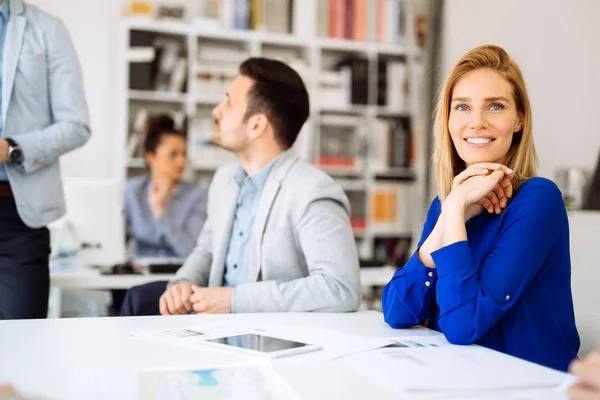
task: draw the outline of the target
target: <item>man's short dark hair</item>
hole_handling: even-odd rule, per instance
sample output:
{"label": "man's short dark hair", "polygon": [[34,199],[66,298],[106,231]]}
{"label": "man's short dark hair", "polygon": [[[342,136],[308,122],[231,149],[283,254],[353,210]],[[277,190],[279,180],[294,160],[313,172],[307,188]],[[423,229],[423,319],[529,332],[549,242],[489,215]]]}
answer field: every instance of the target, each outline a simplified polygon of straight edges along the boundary
{"label": "man's short dark hair", "polygon": [[245,116],[245,120],[258,113],[265,113],[273,128],[276,141],[283,149],[288,149],[293,145],[302,127],[309,115],[309,98],[307,90],[301,78],[297,72],[285,63],[272,59],[258,57],[245,60],[239,67],[240,74],[253,80],[253,85],[247,96],[248,104]]}

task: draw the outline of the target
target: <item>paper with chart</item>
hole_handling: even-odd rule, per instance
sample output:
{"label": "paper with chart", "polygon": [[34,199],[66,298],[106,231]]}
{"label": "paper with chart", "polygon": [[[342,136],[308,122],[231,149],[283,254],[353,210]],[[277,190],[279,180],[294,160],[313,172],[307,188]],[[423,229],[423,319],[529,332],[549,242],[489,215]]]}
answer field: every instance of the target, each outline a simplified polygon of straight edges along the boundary
{"label": "paper with chart", "polygon": [[285,381],[271,369],[259,368],[236,368],[232,369],[215,369],[176,371],[141,371],[138,376],[139,394],[139,399],[150,400],[234,400],[238,399],[259,400],[288,400],[300,399],[297,395]]}
{"label": "paper with chart", "polygon": [[469,390],[525,388],[557,388],[572,379],[570,375],[547,368],[478,346],[458,346],[450,344],[441,335],[433,337],[411,337],[389,338],[396,343],[383,348],[354,355],[344,358],[346,363],[396,392],[416,391]]}
{"label": "paper with chart", "polygon": [[[291,364],[295,365],[308,364],[325,361],[364,351],[380,348],[390,343],[388,338],[371,338],[348,334],[344,334],[320,328],[308,328],[300,326],[288,326],[259,324],[251,325],[247,324],[217,323],[209,323],[190,326],[186,328],[166,329],[147,331],[137,331],[129,333],[134,337],[145,340],[197,350],[209,351],[235,351],[229,350],[216,349],[203,343],[206,340],[226,336],[233,336],[248,333],[252,333],[310,344],[320,345],[322,349],[314,352],[290,356],[272,360],[272,364],[283,365]],[[245,357],[264,357],[243,355]]]}
{"label": "paper with chart", "polygon": [[120,369],[82,368],[73,376],[66,400],[103,400],[107,399],[116,400],[233,400],[241,399],[256,400],[300,400],[299,396],[285,380],[271,368],[263,366],[242,365],[238,366],[233,365],[228,367],[191,369],[187,368],[154,368],[138,370]]}

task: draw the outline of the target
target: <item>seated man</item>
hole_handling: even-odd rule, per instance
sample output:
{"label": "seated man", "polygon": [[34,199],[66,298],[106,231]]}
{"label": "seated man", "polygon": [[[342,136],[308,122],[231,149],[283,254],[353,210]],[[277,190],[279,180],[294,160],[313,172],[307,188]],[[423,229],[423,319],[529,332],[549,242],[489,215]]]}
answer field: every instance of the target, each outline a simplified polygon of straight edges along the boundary
{"label": "seated man", "polygon": [[309,311],[336,312],[355,311],[360,304],[360,284],[358,258],[349,217],[349,202],[343,191],[328,175],[289,152],[309,114],[308,93],[299,75],[283,62],[262,58],[251,58],[240,64],[240,74],[231,84],[226,99],[213,110],[215,121],[214,142],[237,155],[241,165],[224,166],[216,172],[208,194],[207,219],[194,250],[157,302],[146,296],[142,302],[144,287],[133,288],[128,295],[130,303],[138,303],[141,307],[130,307],[129,315],[202,313]]}

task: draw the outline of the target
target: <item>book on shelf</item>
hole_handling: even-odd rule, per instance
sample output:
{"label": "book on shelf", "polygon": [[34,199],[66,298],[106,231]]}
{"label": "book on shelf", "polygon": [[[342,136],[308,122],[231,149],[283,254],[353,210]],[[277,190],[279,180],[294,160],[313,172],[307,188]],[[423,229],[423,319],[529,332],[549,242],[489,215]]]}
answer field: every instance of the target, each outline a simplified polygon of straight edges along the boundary
{"label": "book on shelf", "polygon": [[388,60],[378,61],[377,82],[377,105],[384,106],[391,111],[404,111],[408,109],[408,90],[407,69],[405,61]]}
{"label": "book on shelf", "polygon": [[400,268],[408,261],[411,242],[411,238],[403,235],[401,236],[392,236],[378,237],[374,239],[372,258],[366,262],[361,262],[361,266],[368,263],[368,264],[378,266],[388,265]]}
{"label": "book on shelf", "polygon": [[369,79],[368,60],[364,58],[350,57],[345,59],[344,59],[337,64],[337,68],[340,72],[342,77],[342,86],[349,88],[350,95],[349,104],[364,105],[368,104],[369,94]]}
{"label": "book on shelf", "polygon": [[168,91],[171,92],[180,93],[185,91],[185,84],[187,76],[187,58],[181,56],[176,62],[172,72],[168,88]]}
{"label": "book on shelf", "polygon": [[291,22],[293,6],[292,5],[292,0],[262,0],[263,4],[262,10],[263,12],[263,18],[265,31],[275,33],[287,34],[292,33],[292,20]]}
{"label": "book on shelf", "polygon": [[[319,154],[317,160],[317,165],[322,168],[328,170],[350,171],[359,170],[362,166],[362,160],[358,155],[360,152],[360,146],[359,125],[352,125],[351,120],[347,125],[343,125],[339,123],[334,124],[321,124],[321,128]],[[335,117],[331,116],[330,118],[344,119],[343,115]],[[349,121],[353,117],[348,117]]]}
{"label": "book on shelf", "polygon": [[263,12],[263,2],[259,0],[252,0],[251,3],[250,27],[253,31],[261,31],[265,29],[264,25]]}
{"label": "book on shelf", "polygon": [[156,49],[151,46],[133,46],[135,47],[130,47],[127,53],[127,61],[131,63],[151,63],[155,60],[156,56]]}
{"label": "book on shelf", "polygon": [[251,3],[247,0],[233,0],[234,5],[233,20],[233,29],[246,30],[250,29],[251,15]]}
{"label": "book on shelf", "polygon": [[372,172],[385,172],[394,168],[407,168],[411,166],[413,159],[413,154],[410,118],[379,118],[374,121],[373,128],[370,133],[369,146],[369,165]]}
{"label": "book on shelf", "polygon": [[318,6],[318,4],[325,3],[327,1],[320,0],[291,0],[291,11],[292,15],[290,19],[291,23],[291,33],[300,37],[314,37],[316,28],[317,18],[315,18],[315,10]]}
{"label": "book on shelf", "polygon": [[197,7],[193,20],[194,25],[204,30],[216,30],[221,27],[220,14],[220,6],[221,0],[196,0],[195,2]]}
{"label": "book on shelf", "polygon": [[139,145],[139,133],[137,132],[133,132],[129,134],[127,144],[127,155],[129,159],[133,158],[138,157],[140,156]]}
{"label": "book on shelf", "polygon": [[157,0],[155,7],[155,18],[158,20],[162,20],[181,21],[188,22],[191,16],[190,7],[192,2],[184,1],[164,1]]}
{"label": "book on shelf", "polygon": [[389,166],[393,168],[401,167],[400,168],[410,167],[413,156],[413,153],[411,136],[410,119],[406,118],[396,118],[389,120],[390,128],[390,147]]}
{"label": "book on shelf", "polygon": [[169,91],[173,74],[179,59],[180,59],[182,50],[182,45],[179,41],[161,38],[162,39],[157,40],[156,45],[158,49],[159,56],[157,60],[158,64],[158,69],[155,84],[155,90],[160,91]]}
{"label": "book on shelf", "polygon": [[156,62],[157,52],[153,44],[154,35],[150,32],[138,31],[130,31],[129,44],[129,48],[127,52],[127,58],[129,65],[129,89],[136,90],[152,90],[153,80],[156,73]]}
{"label": "book on shelf", "polygon": [[345,39],[359,41],[377,41],[383,43],[396,43],[402,40],[406,33],[405,21],[407,17],[405,8],[404,0],[321,0],[317,8],[319,27],[317,32],[319,36],[340,39]]}
{"label": "book on shelf", "polygon": [[375,234],[394,234],[404,232],[410,232],[410,227],[408,215],[410,204],[408,200],[410,197],[409,189],[406,184],[398,183],[377,183],[373,189],[369,192],[370,200],[370,209],[367,223],[371,231]]}
{"label": "book on shelf", "polygon": [[137,16],[152,17],[154,14],[154,1],[146,1],[130,0],[123,10],[123,14],[127,16]]}
{"label": "book on shelf", "polygon": [[141,157],[143,153],[143,145],[145,138],[145,132],[150,114],[146,108],[139,108],[134,116],[131,127],[130,127],[127,145],[127,154],[129,158]]}
{"label": "book on shelf", "polygon": [[[228,29],[265,31],[275,33],[292,33],[293,17],[298,13],[298,18],[302,18],[303,12],[296,7],[302,7],[302,1],[288,0],[220,0],[218,4],[218,16],[221,28]],[[204,15],[198,16],[202,20],[215,17],[205,10]],[[298,33],[303,33],[302,26],[298,19]],[[208,8],[214,10],[214,4]]]}
{"label": "book on shelf", "polygon": [[318,7],[317,10],[317,20],[318,22],[316,34],[320,37],[327,37],[329,33],[329,25],[330,27],[329,20],[330,16],[329,15],[331,6],[329,1],[325,0],[317,0]]}
{"label": "book on shelf", "polygon": [[132,30],[130,34],[129,45],[126,56],[129,64],[129,90],[159,91],[180,93],[185,91],[185,87],[187,75],[187,58],[183,44],[180,40],[172,39],[150,32]]}
{"label": "book on shelf", "polygon": [[346,190],[346,194],[348,198],[350,206],[350,219],[353,231],[356,233],[363,233],[367,229],[367,225],[366,206],[367,195],[365,191],[351,190]]}
{"label": "book on shelf", "polygon": [[350,79],[344,76],[343,71],[321,71],[316,74],[317,86],[317,93],[310,99],[322,107],[335,105],[342,108],[350,105]]}

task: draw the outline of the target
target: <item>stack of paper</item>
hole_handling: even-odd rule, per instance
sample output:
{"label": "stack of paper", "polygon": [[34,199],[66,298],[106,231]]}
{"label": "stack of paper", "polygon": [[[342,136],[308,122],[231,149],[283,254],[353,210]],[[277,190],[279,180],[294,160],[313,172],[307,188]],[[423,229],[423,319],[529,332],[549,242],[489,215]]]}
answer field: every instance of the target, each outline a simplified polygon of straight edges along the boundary
{"label": "stack of paper", "polygon": [[452,391],[533,388],[556,388],[572,380],[571,375],[547,368],[478,346],[457,346],[449,344],[442,335],[432,337],[413,337],[391,338],[395,343],[387,347],[350,356],[344,359],[346,363],[396,392],[428,392],[443,391],[447,393]]}

